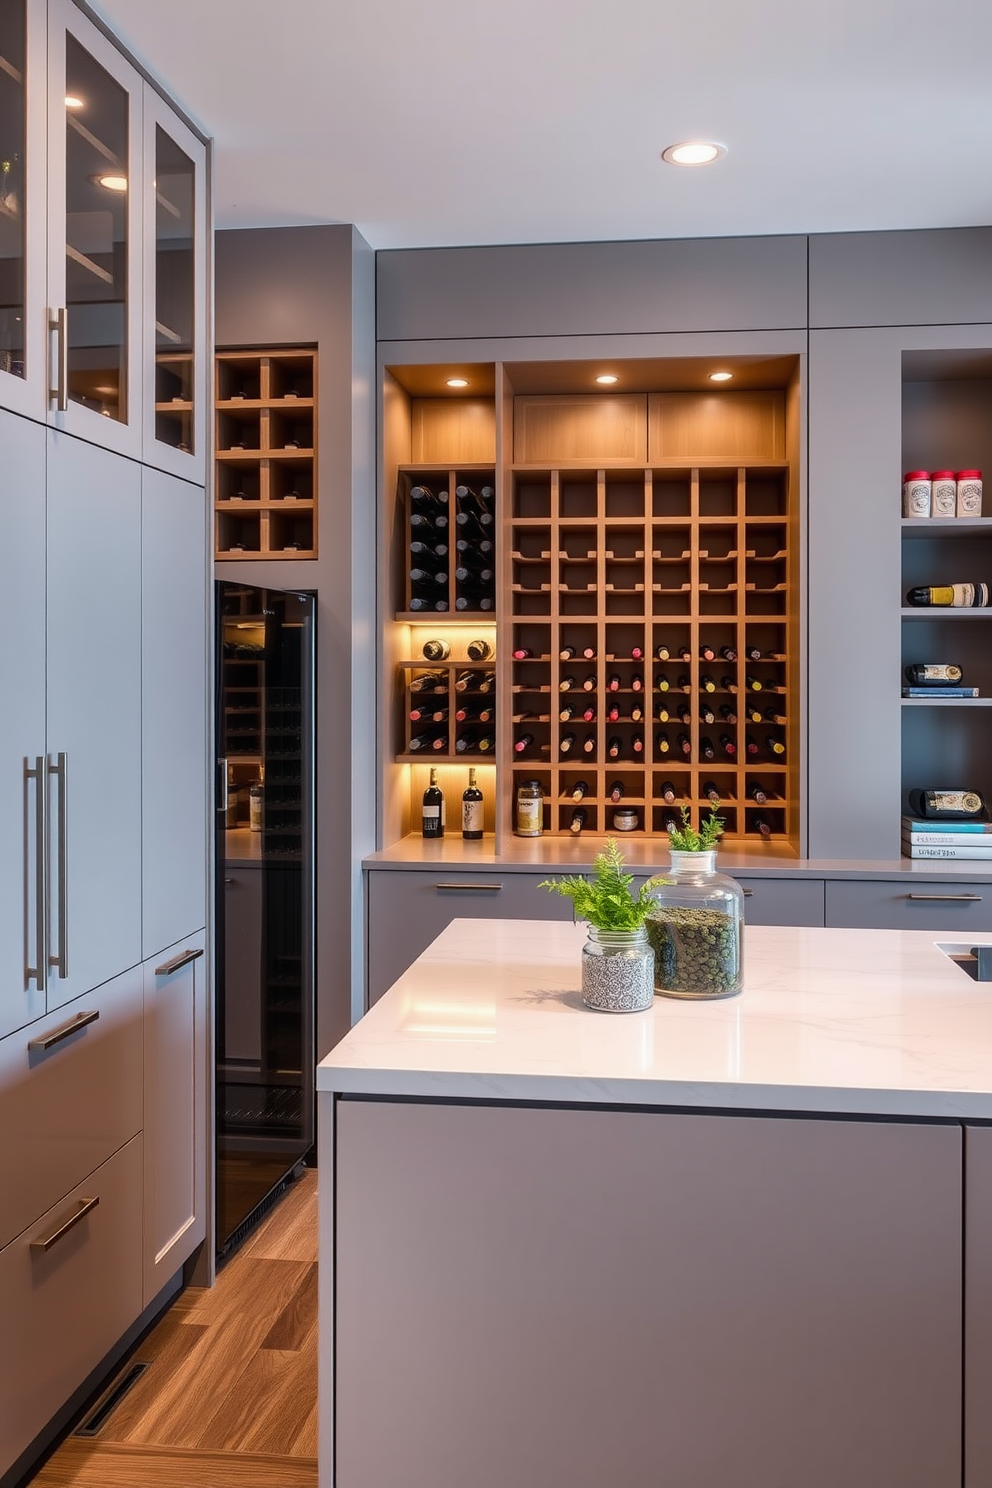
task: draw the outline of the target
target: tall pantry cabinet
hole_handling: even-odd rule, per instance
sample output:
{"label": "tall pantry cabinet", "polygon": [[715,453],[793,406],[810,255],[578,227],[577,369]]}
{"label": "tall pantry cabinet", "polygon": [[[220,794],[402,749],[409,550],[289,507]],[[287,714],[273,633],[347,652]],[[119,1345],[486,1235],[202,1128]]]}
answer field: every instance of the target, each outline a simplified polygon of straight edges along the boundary
{"label": "tall pantry cabinet", "polygon": [[0,616],[6,643],[0,663],[0,1186],[5,1195],[0,1232],[0,1479],[22,1468],[192,1256],[206,1232],[207,986],[206,966],[207,752],[207,243],[206,146],[86,15],[66,0],[0,0]]}

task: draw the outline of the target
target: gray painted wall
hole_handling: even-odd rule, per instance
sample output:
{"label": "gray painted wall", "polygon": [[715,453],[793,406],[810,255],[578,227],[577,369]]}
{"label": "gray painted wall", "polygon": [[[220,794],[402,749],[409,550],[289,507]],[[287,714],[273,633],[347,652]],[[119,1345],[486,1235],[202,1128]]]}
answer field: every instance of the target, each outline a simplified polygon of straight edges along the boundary
{"label": "gray painted wall", "polygon": [[217,233],[215,338],[217,347],[316,344],[318,352],[318,468],[319,556],[316,560],[218,563],[215,574],[224,579],[317,592],[318,711],[317,814],[317,1051],[320,1058],[344,1033],[362,1006],[363,959],[361,857],[374,849],[374,595],[374,256],[356,229],[347,225],[229,231]]}

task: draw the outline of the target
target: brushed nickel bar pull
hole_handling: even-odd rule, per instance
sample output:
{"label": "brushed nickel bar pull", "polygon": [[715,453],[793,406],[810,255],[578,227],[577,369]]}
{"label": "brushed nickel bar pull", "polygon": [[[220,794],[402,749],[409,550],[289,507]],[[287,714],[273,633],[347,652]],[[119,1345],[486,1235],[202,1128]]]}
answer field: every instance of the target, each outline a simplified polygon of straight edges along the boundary
{"label": "brushed nickel bar pull", "polygon": [[951,902],[982,902],[982,895],[969,893],[959,894],[937,894],[907,893],[904,897],[909,900],[922,901]]}
{"label": "brushed nickel bar pull", "polygon": [[67,907],[67,754],[62,752],[57,755],[56,765],[49,763],[47,772],[58,779],[58,807],[57,822],[58,828],[57,865],[58,887],[58,950],[56,955],[48,955],[49,966],[56,969],[59,977],[64,979],[68,976],[67,953],[68,924]]}
{"label": "brushed nickel bar pull", "polygon": [[60,307],[53,313],[49,312],[49,332],[55,332],[57,344],[56,373],[55,386],[49,388],[49,400],[55,402],[57,411],[66,411],[68,398],[67,388],[68,384],[68,357],[67,312],[66,307]]}
{"label": "brushed nickel bar pull", "polygon": [[434,887],[438,890],[454,890],[474,892],[500,892],[503,887],[503,883],[470,883],[436,882]]}
{"label": "brushed nickel bar pull", "polygon": [[[31,769],[28,758],[24,760],[25,791],[30,780],[35,780],[35,826],[36,846],[35,869],[35,965],[25,967],[25,989],[30,980],[34,980],[38,991],[45,991],[48,967],[47,957],[48,865],[46,816],[47,812],[47,772],[45,756],[37,756]],[[25,878],[27,878],[27,843],[25,843]]]}
{"label": "brushed nickel bar pull", "polygon": [[217,810],[218,814],[227,814],[229,799],[228,770],[228,761],[226,757],[218,757],[217,765],[218,769],[218,799]]}
{"label": "brushed nickel bar pull", "polygon": [[99,1205],[99,1197],[95,1196],[91,1198],[80,1198],[78,1209],[46,1236],[31,1241],[29,1248],[35,1252],[46,1253],[67,1234],[89,1213]]}
{"label": "brushed nickel bar pull", "polygon": [[28,1042],[28,1050],[46,1051],[68,1038],[79,1030],[93,1023],[99,1019],[100,1015],[98,1009],[90,1012],[81,1012],[49,1033],[38,1037]]}
{"label": "brushed nickel bar pull", "polygon": [[749,888],[742,888],[742,893],[744,897],[751,897],[753,894],[753,890]]}
{"label": "brushed nickel bar pull", "polygon": [[155,968],[155,975],[170,975],[182,967],[190,963],[204,954],[202,947],[186,950],[159,966]]}

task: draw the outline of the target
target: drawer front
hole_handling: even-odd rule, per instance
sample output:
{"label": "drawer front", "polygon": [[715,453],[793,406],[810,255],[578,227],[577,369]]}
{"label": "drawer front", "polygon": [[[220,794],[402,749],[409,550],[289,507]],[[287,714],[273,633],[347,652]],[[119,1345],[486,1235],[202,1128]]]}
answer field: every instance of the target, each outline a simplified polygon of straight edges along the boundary
{"label": "drawer front", "polygon": [[139,966],[6,1038],[0,1045],[0,1244],[4,1245],[77,1184],[142,1128],[142,970]]}
{"label": "drawer front", "polygon": [[777,880],[739,878],[739,882],[745,896],[744,915],[746,923],[761,925],[802,926],[823,926],[825,922],[825,885],[823,880],[810,879]]}
{"label": "drawer front", "polygon": [[141,1137],[136,1137],[0,1251],[0,1474],[30,1443],[141,1313]]}
{"label": "drawer front", "polygon": [[572,920],[571,903],[538,887],[547,875],[540,873],[508,873],[495,870],[473,873],[439,871],[435,873],[389,871],[369,872],[367,893],[368,1003],[379,998],[454,918],[507,918]]}
{"label": "drawer front", "polygon": [[826,923],[829,927],[911,929],[944,932],[954,936],[992,929],[992,883],[914,880],[910,881],[828,881],[826,885]]}

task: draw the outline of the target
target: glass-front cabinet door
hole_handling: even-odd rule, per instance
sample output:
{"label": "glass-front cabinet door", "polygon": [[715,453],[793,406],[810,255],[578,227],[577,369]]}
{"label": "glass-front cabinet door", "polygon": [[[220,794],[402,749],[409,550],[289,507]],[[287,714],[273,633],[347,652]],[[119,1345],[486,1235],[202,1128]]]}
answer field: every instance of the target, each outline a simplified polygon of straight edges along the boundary
{"label": "glass-front cabinet door", "polygon": [[44,417],[47,382],[45,327],[45,280],[46,30],[44,5],[33,0],[0,0],[0,406],[38,418]]}
{"label": "glass-front cabinet door", "polygon": [[144,108],[144,245],[146,269],[144,279],[144,461],[202,484],[205,477],[209,385],[207,352],[206,157],[204,144],[176,118],[160,95],[146,85]]}
{"label": "glass-front cabinet door", "polygon": [[57,0],[50,11],[49,196],[50,418],[69,432],[137,458],[142,452],[141,396],[142,118],[143,81],[114,47],[68,0]]}

